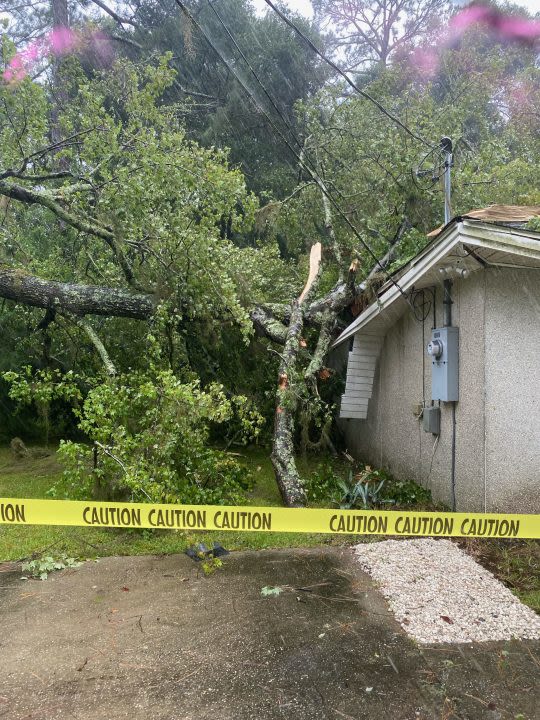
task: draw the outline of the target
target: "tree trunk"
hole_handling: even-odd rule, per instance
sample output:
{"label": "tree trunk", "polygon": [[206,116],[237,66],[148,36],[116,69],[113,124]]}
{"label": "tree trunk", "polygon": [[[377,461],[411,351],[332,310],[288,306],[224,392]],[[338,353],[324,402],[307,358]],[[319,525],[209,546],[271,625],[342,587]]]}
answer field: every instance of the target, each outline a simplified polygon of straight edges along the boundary
{"label": "tree trunk", "polygon": [[294,436],[298,389],[302,387],[304,380],[298,368],[298,359],[304,322],[303,304],[317,288],[321,268],[322,250],[322,243],[314,243],[310,253],[310,270],[306,284],[298,300],[293,303],[279,370],[273,443],[271,459],[276,475],[276,480],[284,502],[287,506],[298,507],[305,505],[307,498],[296,465],[294,454]]}
{"label": "tree trunk", "polygon": [[73,284],[44,280],[35,276],[27,275],[24,271],[0,265],[0,297],[36,307],[68,312],[78,315],[91,314],[139,319],[149,319],[155,312],[155,301],[152,295],[136,294],[117,288]]}
{"label": "tree trunk", "polygon": [[[61,111],[66,107],[69,100],[66,79],[68,78],[62,76],[66,74],[65,70],[66,62],[65,58],[58,54],[54,53],[52,57],[52,86],[51,88],[54,101],[51,107],[50,134],[51,142],[56,143],[60,143],[63,139],[63,132],[59,120]],[[69,19],[68,0],[51,0],[51,11],[53,28],[53,32],[69,28]],[[69,161],[65,156],[61,155],[57,160],[57,167],[61,170],[66,170],[69,165]]]}
{"label": "tree trunk", "polygon": [[283,501],[287,506],[298,507],[305,505],[306,499],[304,488],[296,466],[294,455],[294,421],[297,402],[295,397],[294,378],[297,373],[297,359],[303,325],[303,316],[301,304],[297,302],[293,306],[287,337],[280,364],[276,406],[273,445],[271,460],[275,471],[277,483],[280,490]]}
{"label": "tree trunk", "polygon": [[[60,109],[66,106],[68,99],[68,95],[65,82],[62,81],[62,68],[64,61],[62,57],[57,55],[53,55],[52,62],[52,90],[55,102],[53,103],[51,115],[51,139],[54,144],[62,140],[62,131],[58,122],[59,114]],[[51,10],[53,30],[57,30],[61,28],[69,28],[69,19],[68,4],[67,0],[51,0]],[[63,158],[59,164],[63,168],[67,167],[67,162]]]}

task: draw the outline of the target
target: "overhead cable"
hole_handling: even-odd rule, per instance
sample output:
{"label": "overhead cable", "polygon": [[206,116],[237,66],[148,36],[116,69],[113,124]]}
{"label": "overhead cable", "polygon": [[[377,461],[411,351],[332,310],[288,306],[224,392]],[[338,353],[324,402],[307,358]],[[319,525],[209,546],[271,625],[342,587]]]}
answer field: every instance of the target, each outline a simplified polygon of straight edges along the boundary
{"label": "overhead cable", "polygon": [[354,89],[357,93],[372,103],[386,116],[410,136],[431,148],[432,144],[417,134],[407,126],[396,116],[388,110],[377,100],[371,95],[361,88],[353,81],[349,77],[337,64],[326,55],[314,44],[312,40],[303,33],[294,22],[287,17],[271,0],[264,0],[269,7],[301,38],[318,56],[344,78],[350,87]]}
{"label": "overhead cable", "polygon": [[260,104],[235,70],[231,63],[223,56],[205,30],[181,0],[174,0],[189,21],[198,30],[209,46],[223,63],[261,113],[298,161],[300,166],[305,168],[321,191],[325,195],[341,218],[374,261],[376,266],[385,274],[388,279],[399,291],[406,300],[411,303],[405,292],[393,277],[389,275],[380,260],[341,208],[318,173],[306,163],[299,152],[293,147],[288,139]]}

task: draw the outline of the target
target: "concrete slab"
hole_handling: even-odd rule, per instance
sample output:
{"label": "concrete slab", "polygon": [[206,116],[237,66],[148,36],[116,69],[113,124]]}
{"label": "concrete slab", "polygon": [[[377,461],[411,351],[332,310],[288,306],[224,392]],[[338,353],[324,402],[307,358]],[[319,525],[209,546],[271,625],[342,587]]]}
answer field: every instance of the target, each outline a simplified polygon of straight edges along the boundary
{"label": "concrete slab", "polygon": [[[367,575],[360,572],[350,549],[323,548],[317,549],[237,553],[225,559],[225,566],[208,579],[198,573],[198,566],[185,556],[108,558],[51,576],[49,580],[20,582],[20,573],[0,573],[0,717],[12,720],[119,720],[124,717],[133,720],[357,720],[361,719],[422,720],[492,720],[521,717],[532,720],[540,719],[540,641],[421,648],[404,635]],[[284,592],[274,598],[261,596],[262,586],[281,586]]]}

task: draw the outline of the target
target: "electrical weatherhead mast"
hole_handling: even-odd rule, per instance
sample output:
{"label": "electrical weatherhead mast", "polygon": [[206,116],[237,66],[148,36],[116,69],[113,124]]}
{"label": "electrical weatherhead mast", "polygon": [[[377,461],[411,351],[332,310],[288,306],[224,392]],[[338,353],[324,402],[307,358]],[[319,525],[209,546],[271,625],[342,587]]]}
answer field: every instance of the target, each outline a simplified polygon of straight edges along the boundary
{"label": "electrical weatherhead mast", "polygon": [[451,219],[451,171],[453,164],[453,144],[451,138],[446,136],[441,139],[440,148],[444,156],[444,190],[445,212],[444,219],[445,225],[449,223]]}
{"label": "electrical weatherhead mast", "polygon": [[[451,171],[454,161],[454,157],[453,153],[454,149],[453,142],[450,137],[445,136],[441,138],[439,145],[433,148],[422,158],[417,167],[414,174],[419,183],[417,183],[422,190],[431,190],[443,177],[444,185],[444,221],[445,225],[450,222],[452,214],[451,207]],[[427,167],[428,163],[432,158],[432,163],[431,167]]]}

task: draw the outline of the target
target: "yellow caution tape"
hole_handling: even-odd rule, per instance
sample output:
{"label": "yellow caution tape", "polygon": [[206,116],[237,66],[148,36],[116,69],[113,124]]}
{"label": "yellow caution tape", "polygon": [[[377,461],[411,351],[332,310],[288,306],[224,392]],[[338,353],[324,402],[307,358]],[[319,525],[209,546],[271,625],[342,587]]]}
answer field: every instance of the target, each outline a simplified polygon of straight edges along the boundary
{"label": "yellow caution tape", "polygon": [[13,525],[50,525],[195,530],[289,532],[308,533],[330,533],[364,535],[521,538],[540,538],[540,515],[432,512],[420,512],[320,509],[300,509],[269,507],[217,506],[180,505],[0,498],[0,524]]}

